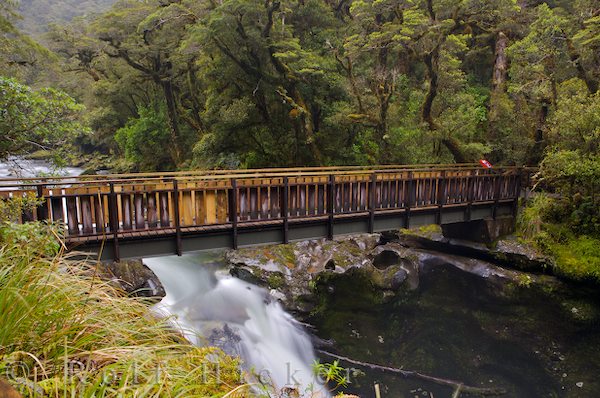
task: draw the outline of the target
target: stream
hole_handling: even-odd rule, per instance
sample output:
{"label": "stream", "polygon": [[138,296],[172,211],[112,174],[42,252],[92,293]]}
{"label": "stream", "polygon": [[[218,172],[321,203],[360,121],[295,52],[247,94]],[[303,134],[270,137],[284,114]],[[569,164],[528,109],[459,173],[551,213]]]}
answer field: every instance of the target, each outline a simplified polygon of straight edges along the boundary
{"label": "stream", "polygon": [[[475,387],[503,388],[507,397],[599,397],[600,392],[600,303],[597,292],[589,288],[562,285],[558,288],[509,283],[504,284],[462,271],[450,265],[427,267],[421,274],[417,289],[403,289],[390,299],[382,300],[369,281],[358,274],[345,274],[338,277],[333,285],[316,287],[320,305],[305,321],[312,325],[318,338],[332,343],[322,349],[359,361],[418,371],[424,374],[459,381]],[[298,380],[300,392],[319,385],[310,374],[311,365],[316,358],[328,363],[334,360],[324,354],[315,355],[307,332],[264,289],[230,277],[220,252],[174,257],[163,257],[144,260],[164,284],[167,295],[157,307],[158,312],[176,316],[176,323],[195,344],[218,345],[230,354],[242,356],[246,370],[268,370],[272,383],[279,388]],[[383,397],[452,397],[452,389],[441,385],[350,365],[350,384],[342,390],[366,398],[375,396],[373,385],[378,383]],[[290,380],[290,368],[294,377]]]}
{"label": "stream", "polygon": [[[316,359],[309,336],[280,305],[277,301],[271,298],[266,290],[230,276],[224,268],[221,252],[209,252],[194,255],[174,256],[145,259],[144,263],[158,276],[167,294],[154,309],[163,316],[172,316],[173,323],[193,344],[216,346],[233,356],[239,356],[243,361],[243,369],[247,372],[249,380],[275,390],[291,388],[309,396],[324,398],[329,396],[327,390],[313,377],[312,366]],[[256,389],[257,396],[261,393],[261,388]]]}

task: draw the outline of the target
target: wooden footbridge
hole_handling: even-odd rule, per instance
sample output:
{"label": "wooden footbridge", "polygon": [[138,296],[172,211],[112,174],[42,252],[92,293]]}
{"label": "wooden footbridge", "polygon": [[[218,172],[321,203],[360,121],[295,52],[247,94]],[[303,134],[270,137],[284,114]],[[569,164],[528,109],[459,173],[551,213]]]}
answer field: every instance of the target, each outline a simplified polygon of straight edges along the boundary
{"label": "wooden footbridge", "polygon": [[36,195],[42,203],[38,208],[21,214],[20,222],[43,220],[61,223],[68,248],[98,253],[104,260],[157,255],[180,254],[191,251],[319,238],[331,238],[335,235],[390,230],[432,223],[441,224],[510,215],[516,212],[524,171],[518,168],[485,169],[475,164],[447,165],[294,168],[250,170],[226,170],[81,176],[74,178],[0,179],[0,197],[4,200],[25,195]]}

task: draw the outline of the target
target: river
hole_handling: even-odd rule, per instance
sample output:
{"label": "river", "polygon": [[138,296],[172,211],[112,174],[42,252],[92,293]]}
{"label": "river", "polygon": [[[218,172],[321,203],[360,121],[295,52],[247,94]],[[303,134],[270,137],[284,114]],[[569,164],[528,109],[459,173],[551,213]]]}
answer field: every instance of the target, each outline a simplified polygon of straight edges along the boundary
{"label": "river", "polygon": [[83,168],[72,167],[68,167],[57,169],[48,161],[44,160],[31,159],[27,159],[16,157],[12,157],[5,161],[0,162],[0,178],[15,178],[20,177],[24,178],[31,177],[36,177],[50,174],[54,175],[57,174],[63,176],[77,176],[83,172]]}
{"label": "river", "polygon": [[[389,300],[383,301],[375,294],[369,281],[352,276],[337,278],[334,289],[328,288],[320,292],[321,304],[306,321],[315,326],[314,331],[319,339],[333,342],[333,346],[324,349],[357,361],[413,370],[436,377],[454,380],[477,387],[505,389],[507,397],[599,397],[600,393],[600,305],[597,292],[590,288],[559,283],[550,286],[523,284],[499,284],[448,265],[432,267],[421,274],[418,289],[402,290]],[[181,257],[164,257],[145,260],[165,285],[167,295],[160,307],[163,312],[176,315],[194,343],[220,345],[231,352],[231,341],[235,347],[232,353],[241,355],[248,369],[276,369],[274,376],[277,385],[285,384],[290,363],[301,372],[304,386],[313,382],[308,373],[313,360],[318,357],[323,362],[333,362],[326,354],[315,355],[305,332],[265,290],[230,277],[219,254],[201,254]],[[374,385],[379,384],[383,397],[452,397],[452,388],[416,379],[405,378],[353,365],[350,383],[343,391],[365,397],[374,397]]]}

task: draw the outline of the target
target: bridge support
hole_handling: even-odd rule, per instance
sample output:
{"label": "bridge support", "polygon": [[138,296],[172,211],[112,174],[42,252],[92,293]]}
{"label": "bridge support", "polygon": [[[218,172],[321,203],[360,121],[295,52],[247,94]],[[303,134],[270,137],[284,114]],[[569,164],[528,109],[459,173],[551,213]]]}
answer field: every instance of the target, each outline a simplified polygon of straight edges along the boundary
{"label": "bridge support", "polygon": [[453,239],[467,240],[487,244],[491,243],[502,237],[510,234],[514,232],[514,218],[511,216],[500,217],[483,219],[445,224],[442,225],[442,233],[446,238]]}

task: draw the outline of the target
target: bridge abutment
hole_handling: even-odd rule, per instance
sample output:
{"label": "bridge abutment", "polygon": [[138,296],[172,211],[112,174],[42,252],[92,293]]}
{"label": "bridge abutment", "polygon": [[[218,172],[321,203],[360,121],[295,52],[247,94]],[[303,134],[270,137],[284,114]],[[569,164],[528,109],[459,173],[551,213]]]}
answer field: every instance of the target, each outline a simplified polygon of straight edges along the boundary
{"label": "bridge abutment", "polygon": [[505,236],[512,234],[515,229],[514,217],[510,216],[504,216],[494,219],[490,218],[444,224],[441,226],[444,237],[451,239],[457,239],[470,241],[487,244],[492,243]]}

